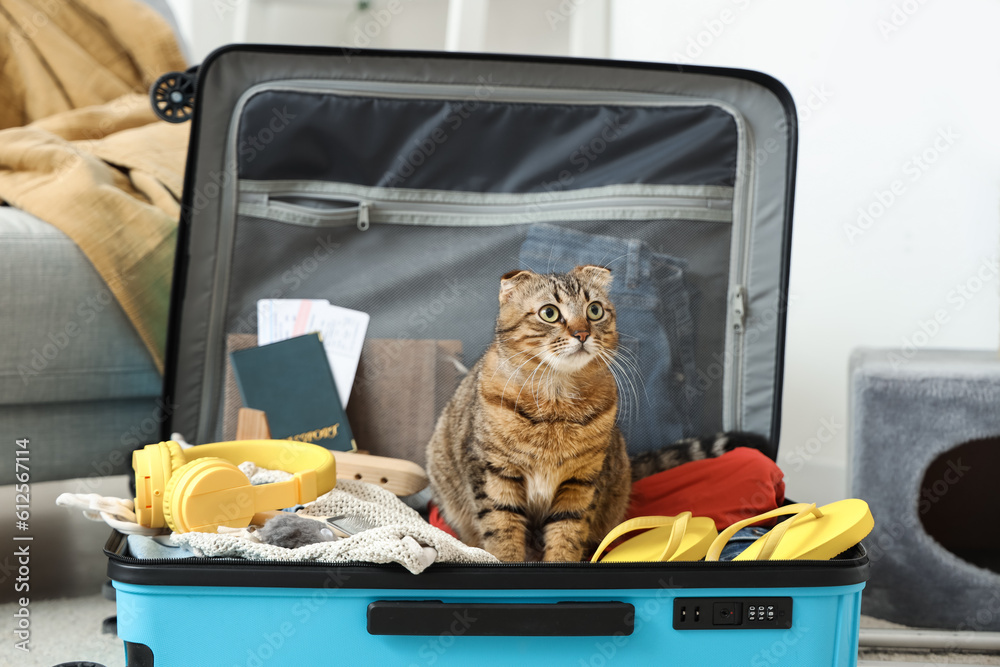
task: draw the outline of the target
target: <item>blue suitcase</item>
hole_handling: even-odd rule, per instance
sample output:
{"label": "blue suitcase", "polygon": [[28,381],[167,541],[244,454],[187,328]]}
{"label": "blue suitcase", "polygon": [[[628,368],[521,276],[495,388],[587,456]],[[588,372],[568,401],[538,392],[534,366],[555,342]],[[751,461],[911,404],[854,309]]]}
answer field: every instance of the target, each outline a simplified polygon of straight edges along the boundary
{"label": "blue suitcase", "polygon": [[[728,69],[552,58],[233,45],[213,53],[197,72],[175,74],[154,91],[154,101],[169,120],[193,119],[168,340],[165,401],[174,408],[162,429],[199,444],[227,437],[226,352],[235,335],[255,335],[258,299],[316,298],[370,313],[370,340],[457,340],[470,365],[491,340],[498,277],[515,267],[560,272],[582,262],[609,265],[616,276],[615,304],[634,313],[620,323],[624,345],[635,358],[642,384],[621,424],[633,454],[682,437],[726,430],[754,431],[777,443],[796,150],[796,118],[792,99],[782,84],[761,73]],[[418,576],[392,565],[267,562],[234,559],[136,560],[115,533],[106,545],[129,666],[363,664],[410,665],[526,664],[582,666],[652,664],[837,666],[856,665],[860,600],[870,564],[861,544],[829,561],[687,563],[434,565]],[[379,454],[377,443],[358,444]]]}

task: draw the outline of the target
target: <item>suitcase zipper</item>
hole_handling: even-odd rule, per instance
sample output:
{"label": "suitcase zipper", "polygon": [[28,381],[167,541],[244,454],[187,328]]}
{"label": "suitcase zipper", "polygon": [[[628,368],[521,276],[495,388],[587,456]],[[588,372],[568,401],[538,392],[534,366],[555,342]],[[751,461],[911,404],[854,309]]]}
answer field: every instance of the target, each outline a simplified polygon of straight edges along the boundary
{"label": "suitcase zipper", "polygon": [[400,595],[418,595],[419,591],[447,589],[461,591],[531,589],[556,598],[560,590],[584,590],[599,596],[603,590],[633,589],[654,591],[659,590],[730,587],[792,588],[855,585],[868,579],[870,562],[862,543],[837,558],[826,561],[751,561],[592,564],[587,562],[571,563],[504,562],[480,564],[436,563],[419,575],[413,575],[397,564],[381,564],[363,561],[341,562],[262,560],[232,558],[139,559],[124,554],[126,547],[125,537],[113,530],[103,550],[109,559],[108,575],[114,582],[141,586],[174,587],[181,586],[289,588],[307,590],[363,589],[393,591]]}
{"label": "suitcase zipper", "polygon": [[[795,560],[739,561],[680,561],[665,563],[647,561],[603,563],[577,562],[556,562],[552,563],[533,561],[473,563],[441,562],[433,565],[466,570],[483,569],[518,569],[531,568],[583,570],[627,570],[632,569],[697,567],[706,570],[738,568],[816,567],[818,563],[832,563],[838,565],[853,565],[869,560],[862,542],[845,552],[842,556],[824,561]],[[351,561],[335,562],[304,560],[299,561],[277,560],[262,560],[234,557],[218,557],[160,558],[141,559],[125,554],[127,547],[127,538],[113,529],[103,549],[106,556],[115,561],[133,565],[156,566],[190,564],[229,566],[267,566],[324,567],[396,568],[393,564],[377,563],[366,561]]]}
{"label": "suitcase zipper", "polygon": [[735,225],[736,220],[745,221],[751,219],[753,184],[754,173],[751,167],[755,148],[754,137],[747,131],[742,138],[746,144],[741,155],[740,171],[743,175],[742,182],[734,193],[734,208],[733,247],[740,250],[732,253],[734,262],[732,273],[736,282],[732,287],[732,308],[729,316],[731,320],[727,333],[727,340],[731,341],[732,376],[729,391],[723,394],[724,405],[728,397],[729,409],[724,408],[723,425],[725,430],[740,430],[744,427],[742,422],[745,352],[745,334],[748,311],[749,258],[751,249],[751,237],[748,224]]}
{"label": "suitcase zipper", "polygon": [[[674,197],[598,196],[555,202],[537,202],[522,204],[423,202],[368,198],[352,198],[342,195],[279,191],[262,196],[258,193],[240,194],[239,214],[308,226],[345,226],[353,224],[361,231],[368,230],[371,223],[440,226],[501,226],[533,223],[548,219],[564,220],[574,218],[567,213],[585,212],[587,219],[600,219],[599,211],[606,210],[610,219],[624,211],[650,218],[710,219],[717,221],[728,221],[731,197]],[[327,203],[327,208],[305,205],[288,200],[300,200],[306,198]]]}

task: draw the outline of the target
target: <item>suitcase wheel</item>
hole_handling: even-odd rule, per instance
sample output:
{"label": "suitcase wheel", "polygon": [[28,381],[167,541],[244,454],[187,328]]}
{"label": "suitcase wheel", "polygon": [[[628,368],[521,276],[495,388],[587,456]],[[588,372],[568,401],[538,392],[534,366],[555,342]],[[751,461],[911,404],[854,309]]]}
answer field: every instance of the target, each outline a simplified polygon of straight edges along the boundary
{"label": "suitcase wheel", "polygon": [[186,72],[169,72],[159,77],[150,89],[150,100],[155,113],[160,119],[173,123],[181,123],[189,121],[193,113],[196,77],[192,71]]}

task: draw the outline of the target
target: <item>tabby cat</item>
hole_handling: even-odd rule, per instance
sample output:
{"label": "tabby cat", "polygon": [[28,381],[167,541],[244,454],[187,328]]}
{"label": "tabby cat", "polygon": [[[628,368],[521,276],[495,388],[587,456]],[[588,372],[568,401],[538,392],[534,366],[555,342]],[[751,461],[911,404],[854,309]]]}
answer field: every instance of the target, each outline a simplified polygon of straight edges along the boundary
{"label": "tabby cat", "polygon": [[615,425],[618,403],[615,354],[618,343],[614,307],[607,295],[613,277],[607,268],[587,265],[563,274],[540,275],[526,270],[512,271],[501,278],[495,340],[461,383],[440,416],[427,450],[427,464],[435,501],[446,520],[465,543],[485,549],[504,561],[578,561],[624,518],[632,481],[691,459],[716,456],[742,443],[740,438],[721,435],[707,443],[699,439],[684,441],[629,461],[623,437]]}

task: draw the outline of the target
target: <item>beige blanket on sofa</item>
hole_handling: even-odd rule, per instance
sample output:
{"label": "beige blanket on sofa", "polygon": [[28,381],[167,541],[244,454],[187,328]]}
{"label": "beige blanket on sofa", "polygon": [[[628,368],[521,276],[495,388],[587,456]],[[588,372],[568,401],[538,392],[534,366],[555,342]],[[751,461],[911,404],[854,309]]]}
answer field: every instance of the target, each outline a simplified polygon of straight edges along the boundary
{"label": "beige blanket on sofa", "polygon": [[160,74],[187,68],[171,29],[155,11],[133,0],[0,0],[0,129],[0,176],[0,199],[56,226],[79,246],[109,286],[162,371],[170,288],[189,126],[156,121],[146,91]]}

